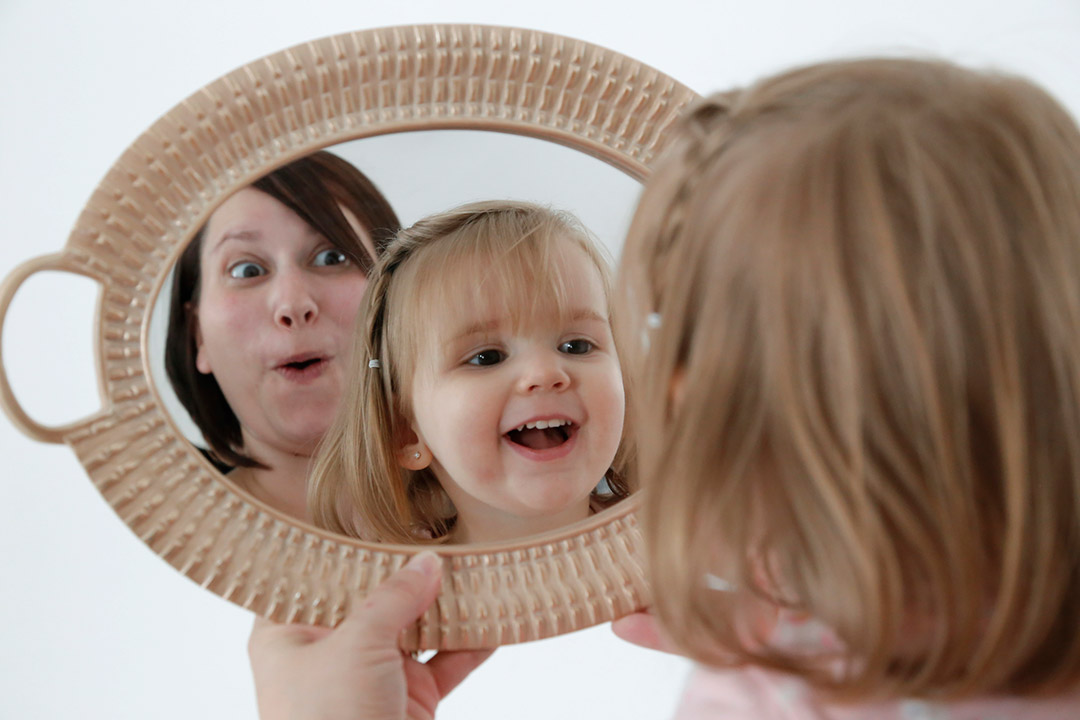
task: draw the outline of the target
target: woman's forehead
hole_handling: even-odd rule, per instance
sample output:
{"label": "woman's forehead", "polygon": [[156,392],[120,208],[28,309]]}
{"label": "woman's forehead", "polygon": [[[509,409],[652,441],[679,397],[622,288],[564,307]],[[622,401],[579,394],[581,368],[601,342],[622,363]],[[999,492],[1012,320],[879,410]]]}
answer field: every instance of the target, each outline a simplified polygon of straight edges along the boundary
{"label": "woman's forehead", "polygon": [[249,243],[257,243],[273,239],[309,241],[320,236],[318,232],[312,228],[299,216],[285,205],[270,195],[250,187],[242,189],[228,199],[214,211],[207,223],[203,246],[203,255],[215,252],[222,246],[232,240]]}
{"label": "woman's forehead", "polygon": [[206,224],[208,231],[218,233],[238,223],[245,224],[261,224],[264,220],[278,217],[285,213],[292,213],[287,207],[271,195],[249,186],[242,188],[223,201],[212,213]]}

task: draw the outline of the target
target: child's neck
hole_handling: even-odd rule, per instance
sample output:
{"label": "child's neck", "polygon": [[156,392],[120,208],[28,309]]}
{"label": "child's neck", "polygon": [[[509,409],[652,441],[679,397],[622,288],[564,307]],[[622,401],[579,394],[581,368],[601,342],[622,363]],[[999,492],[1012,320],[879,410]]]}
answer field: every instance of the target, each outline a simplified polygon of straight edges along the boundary
{"label": "child's neck", "polygon": [[484,511],[470,512],[468,508],[463,509],[459,506],[457,521],[450,537],[450,542],[456,544],[465,544],[503,542],[560,529],[586,518],[590,515],[589,499],[587,497],[582,503],[578,503],[559,512],[530,517],[495,512],[488,508]]}

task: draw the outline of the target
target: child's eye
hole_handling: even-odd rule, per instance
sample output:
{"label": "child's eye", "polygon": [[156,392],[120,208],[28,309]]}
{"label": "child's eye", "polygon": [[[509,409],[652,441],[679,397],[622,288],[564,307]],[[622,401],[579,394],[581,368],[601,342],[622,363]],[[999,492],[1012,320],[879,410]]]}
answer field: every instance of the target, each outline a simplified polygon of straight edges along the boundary
{"label": "child's eye", "polygon": [[229,274],[232,278],[241,279],[252,278],[265,275],[267,271],[261,265],[248,261],[240,262],[232,266],[228,270]]}
{"label": "child's eye", "polygon": [[466,361],[470,364],[480,366],[488,366],[498,364],[506,358],[503,352],[495,349],[488,349],[475,354]]}
{"label": "child's eye", "polygon": [[560,352],[571,354],[587,354],[593,349],[593,345],[590,341],[583,339],[576,339],[564,342],[559,347]]}
{"label": "child's eye", "polygon": [[317,266],[332,266],[344,264],[348,262],[348,258],[344,252],[336,248],[331,248],[317,253],[314,263]]}

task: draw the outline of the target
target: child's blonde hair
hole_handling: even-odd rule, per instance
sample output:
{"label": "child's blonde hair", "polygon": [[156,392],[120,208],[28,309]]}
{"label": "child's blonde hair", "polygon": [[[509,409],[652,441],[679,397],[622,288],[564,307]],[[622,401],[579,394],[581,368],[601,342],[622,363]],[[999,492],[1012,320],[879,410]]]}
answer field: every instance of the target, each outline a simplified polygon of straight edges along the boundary
{"label": "child's blonde hair", "polygon": [[[596,267],[607,299],[612,295],[611,266],[590,234],[573,215],[530,203],[509,201],[471,203],[424,219],[399,233],[383,252],[373,272],[362,303],[352,361],[352,378],[336,419],[318,451],[309,481],[309,507],[318,526],[370,541],[408,543],[445,541],[455,521],[455,511],[432,470],[408,471],[399,464],[403,436],[414,416],[408,391],[418,365],[436,354],[430,347],[439,330],[473,300],[480,301],[491,292],[504,299],[512,323],[527,323],[541,309],[561,317],[570,311],[563,263],[556,261],[570,248],[579,248]],[[593,494],[594,509],[626,497],[630,491],[623,469],[628,455],[625,442],[606,478],[609,492]]]}
{"label": "child's blonde hair", "polygon": [[[864,60],[822,64],[778,75],[744,91],[714,96],[692,110],[646,189],[625,248],[618,290],[623,361],[635,381],[635,416],[642,487],[647,488],[643,524],[657,612],[677,643],[704,663],[753,662],[805,674],[811,681],[849,697],[1053,692],[1080,681],[1080,133],[1071,117],[1047,94],[1025,80],[914,60]],[[833,629],[841,642],[840,665],[762,644],[744,610],[760,597],[809,612]]]}

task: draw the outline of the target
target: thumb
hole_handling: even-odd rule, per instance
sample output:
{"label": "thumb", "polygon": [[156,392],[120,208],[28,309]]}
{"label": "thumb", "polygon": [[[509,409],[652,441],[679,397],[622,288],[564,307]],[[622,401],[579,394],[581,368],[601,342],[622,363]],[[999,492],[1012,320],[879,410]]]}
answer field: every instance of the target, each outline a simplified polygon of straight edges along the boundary
{"label": "thumb", "polygon": [[357,606],[352,607],[340,627],[349,627],[363,638],[369,647],[397,647],[399,633],[422,615],[436,598],[441,582],[442,560],[432,551],[425,551],[416,555],[404,566],[379,585]]}
{"label": "thumb", "polygon": [[623,617],[613,622],[612,627],[614,634],[623,640],[645,648],[675,654],[681,654],[677,647],[666,635],[657,618],[649,610],[636,612]]}

